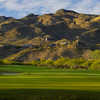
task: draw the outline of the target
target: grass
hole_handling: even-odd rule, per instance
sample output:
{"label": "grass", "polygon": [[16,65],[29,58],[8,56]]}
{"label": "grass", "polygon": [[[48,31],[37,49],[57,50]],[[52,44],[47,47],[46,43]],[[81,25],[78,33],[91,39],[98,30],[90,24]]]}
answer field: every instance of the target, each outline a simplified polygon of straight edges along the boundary
{"label": "grass", "polygon": [[[95,98],[98,97],[99,99],[97,100],[100,100],[100,95],[99,97],[100,89],[100,71],[86,70],[74,70],[60,69],[56,69],[44,67],[37,67],[30,65],[1,65],[0,68],[0,72],[19,72],[19,74],[15,75],[1,75],[0,78],[0,100],[1,100],[1,97],[6,98],[4,97],[11,98],[5,100],[20,100],[19,98],[15,96],[15,97],[19,99],[11,99],[14,95],[19,95],[23,97],[24,98],[23,95],[26,96],[26,93],[28,97],[32,96],[35,97],[39,96],[42,98],[42,96],[46,97],[50,97],[47,99],[33,99],[34,100],[48,100],[52,97],[55,97],[55,95],[60,96],[62,98],[70,95],[72,98],[72,95],[78,97],[80,96],[81,99],[68,99],[71,100],[80,100],[84,97],[81,96],[84,94],[86,98],[92,94],[93,94]],[[60,99],[56,98],[53,100],[68,100],[66,99]],[[85,100],[94,100],[92,99],[86,99],[85,97]],[[27,100],[33,100],[28,98]],[[24,99],[20,99],[23,100],[24,100]],[[12,95],[13,93],[13,96]],[[4,96],[5,95],[7,96]]]}
{"label": "grass", "polygon": [[72,89],[85,90],[94,90],[99,91],[100,89],[100,73],[99,71],[85,70],[74,70],[60,69],[56,69],[44,67],[37,67],[30,65],[31,66],[27,65],[3,65],[1,66],[0,67],[0,72],[19,72],[19,74],[15,75],[1,75],[0,78],[0,89],[66,89],[64,90],[69,89],[74,90]]}
{"label": "grass", "polygon": [[95,70],[97,71],[93,70],[86,70],[82,69],[84,70],[78,70],[80,69],[76,70],[63,69],[59,68],[60,69],[53,68],[49,68],[46,66],[42,67],[44,66],[39,67],[31,65],[0,65],[0,72],[15,72],[28,73],[40,73],[38,72],[42,73],[46,73],[44,72],[51,73],[56,73],[54,74],[59,73],[64,73],[68,74],[67,73],[72,74],[76,73],[77,74],[81,73],[80,74],[86,73],[85,74],[93,73],[91,74],[100,74],[100,71]]}

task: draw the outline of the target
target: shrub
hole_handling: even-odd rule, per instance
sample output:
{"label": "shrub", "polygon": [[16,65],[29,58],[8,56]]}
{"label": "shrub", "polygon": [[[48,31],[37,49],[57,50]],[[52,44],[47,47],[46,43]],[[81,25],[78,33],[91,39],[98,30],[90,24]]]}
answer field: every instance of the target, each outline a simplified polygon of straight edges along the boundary
{"label": "shrub", "polygon": [[91,65],[91,62],[89,61],[84,60],[86,59],[80,58],[72,58],[74,59],[67,58],[63,58],[63,57],[59,59],[54,62],[54,65],[57,66],[61,66],[66,68],[70,66],[70,68],[75,68],[73,67],[80,66],[87,67]]}
{"label": "shrub", "polygon": [[95,50],[95,51],[91,53],[91,55],[92,59],[100,59],[100,50]]}
{"label": "shrub", "polygon": [[95,70],[100,70],[100,60],[94,60],[91,66],[90,65],[90,69]]}
{"label": "shrub", "polygon": [[66,62],[70,59],[66,58],[60,57],[62,58],[57,59],[54,63],[55,66],[58,66],[63,65],[61,66],[66,65]]}
{"label": "shrub", "polygon": [[54,65],[54,61],[50,59],[48,60],[46,60],[45,63],[47,65]]}
{"label": "shrub", "polygon": [[89,60],[85,61],[82,65],[81,63],[81,66],[85,66],[90,67],[92,65],[93,61],[94,60]]}
{"label": "shrub", "polygon": [[81,58],[72,58],[74,59],[70,59],[67,63],[68,65],[72,67],[75,66],[82,66],[84,62],[85,63],[87,61]]}
{"label": "shrub", "polygon": [[46,60],[42,60],[40,61],[40,65],[41,65],[51,66],[49,65],[53,66],[54,65],[54,61],[50,59]]}
{"label": "shrub", "polygon": [[15,62],[16,61],[7,60],[9,59],[5,59],[1,62],[3,62],[3,64],[14,64]]}
{"label": "shrub", "polygon": [[37,66],[40,62],[40,61],[33,60],[30,64]]}

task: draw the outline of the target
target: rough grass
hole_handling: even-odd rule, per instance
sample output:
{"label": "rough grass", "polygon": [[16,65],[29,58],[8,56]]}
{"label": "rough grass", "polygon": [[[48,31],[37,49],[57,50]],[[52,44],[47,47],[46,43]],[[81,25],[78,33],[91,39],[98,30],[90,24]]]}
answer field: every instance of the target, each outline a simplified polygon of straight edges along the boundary
{"label": "rough grass", "polygon": [[[100,98],[99,93],[95,92],[78,91],[66,90],[54,90],[46,89],[48,90],[44,89],[33,89],[35,90],[30,89],[24,90],[26,89],[21,90],[22,89],[18,90],[7,90],[6,93],[3,89],[2,92],[0,95],[0,100],[100,100]],[[3,94],[7,93],[6,94],[6,95]]]}
{"label": "rough grass", "polygon": [[42,67],[38,67],[26,65],[25,66],[21,65],[3,65],[1,66],[0,67],[0,72],[20,72],[19,74],[15,75],[1,75],[0,78],[0,100],[52,100],[50,99],[57,100],[100,100],[100,95],[99,97],[100,89],[100,73],[99,71],[85,70],[73,70],[61,69],[57,69]]}

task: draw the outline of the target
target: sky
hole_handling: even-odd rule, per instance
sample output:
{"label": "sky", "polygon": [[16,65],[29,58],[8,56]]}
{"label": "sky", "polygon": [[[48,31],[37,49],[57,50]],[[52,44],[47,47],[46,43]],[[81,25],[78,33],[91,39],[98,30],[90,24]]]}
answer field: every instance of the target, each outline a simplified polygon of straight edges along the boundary
{"label": "sky", "polygon": [[80,13],[95,14],[100,14],[100,0],[0,0],[0,16],[5,16],[10,17],[21,18],[31,13],[37,14],[40,15],[49,13],[53,13],[57,11],[55,10],[63,9],[72,10],[76,11]]}

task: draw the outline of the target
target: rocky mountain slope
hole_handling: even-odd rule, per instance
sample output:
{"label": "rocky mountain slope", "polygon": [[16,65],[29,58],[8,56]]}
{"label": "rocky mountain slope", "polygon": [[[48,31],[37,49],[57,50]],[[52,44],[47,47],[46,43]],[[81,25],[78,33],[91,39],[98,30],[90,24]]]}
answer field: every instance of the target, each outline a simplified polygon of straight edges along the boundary
{"label": "rocky mountain slope", "polygon": [[95,15],[81,14],[77,12],[68,10],[61,9],[57,11],[55,12],[57,13],[51,14],[37,15],[31,14],[25,17],[20,19],[16,19],[11,17],[0,16],[0,59],[6,59],[20,61],[24,61],[24,62],[28,61],[44,59],[56,59],[60,57],[82,57],[85,52],[85,51],[90,50],[100,49],[100,15]]}

